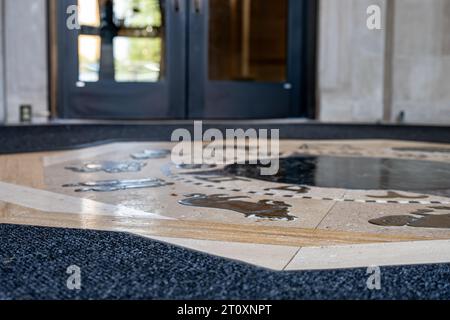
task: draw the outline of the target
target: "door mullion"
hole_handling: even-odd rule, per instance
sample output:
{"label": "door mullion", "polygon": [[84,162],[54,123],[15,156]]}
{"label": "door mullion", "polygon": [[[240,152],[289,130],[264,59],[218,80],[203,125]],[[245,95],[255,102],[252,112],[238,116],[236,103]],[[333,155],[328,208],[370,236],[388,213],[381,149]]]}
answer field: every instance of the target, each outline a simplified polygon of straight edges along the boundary
{"label": "door mullion", "polygon": [[205,101],[205,89],[207,78],[207,72],[208,56],[207,52],[208,38],[208,25],[207,27],[209,8],[209,0],[189,0],[189,39],[188,48],[189,52],[188,57],[188,80],[187,84],[188,90],[188,118],[202,118]]}
{"label": "door mullion", "polygon": [[166,68],[169,84],[168,90],[169,100],[169,116],[173,118],[186,118],[186,108],[187,100],[186,85],[187,63],[186,59],[187,53],[186,42],[188,30],[187,31],[188,11],[188,3],[184,0],[166,0],[166,15],[167,19],[166,30],[166,44],[167,48],[166,59]]}

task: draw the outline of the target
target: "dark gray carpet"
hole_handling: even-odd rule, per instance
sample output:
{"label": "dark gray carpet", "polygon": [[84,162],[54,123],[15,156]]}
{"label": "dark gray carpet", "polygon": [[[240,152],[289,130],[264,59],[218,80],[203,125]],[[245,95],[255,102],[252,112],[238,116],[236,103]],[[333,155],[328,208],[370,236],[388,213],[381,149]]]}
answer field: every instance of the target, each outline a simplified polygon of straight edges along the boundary
{"label": "dark gray carpet", "polygon": [[[327,271],[277,273],[183,249],[131,235],[117,233],[0,225],[0,299],[7,299],[424,299],[450,299],[450,265],[431,265],[382,268],[382,290],[370,292],[366,287],[366,269]],[[70,291],[66,285],[66,268],[72,264],[82,268],[82,287],[80,291]]]}

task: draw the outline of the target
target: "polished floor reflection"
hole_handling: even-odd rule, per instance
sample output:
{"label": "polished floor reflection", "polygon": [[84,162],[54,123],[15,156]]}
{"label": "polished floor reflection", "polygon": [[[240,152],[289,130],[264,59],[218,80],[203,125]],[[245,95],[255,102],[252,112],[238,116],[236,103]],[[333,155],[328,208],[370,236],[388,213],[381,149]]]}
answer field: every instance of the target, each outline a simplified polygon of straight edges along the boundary
{"label": "polished floor reflection", "polygon": [[438,163],[430,161],[380,158],[319,156],[303,156],[298,155],[280,159],[280,171],[274,176],[264,176],[260,174],[262,165],[238,164],[229,165],[220,170],[204,171],[197,175],[220,175],[237,176],[273,182],[297,185],[304,185],[328,188],[335,188],[369,190],[398,190],[450,196],[450,163]]}

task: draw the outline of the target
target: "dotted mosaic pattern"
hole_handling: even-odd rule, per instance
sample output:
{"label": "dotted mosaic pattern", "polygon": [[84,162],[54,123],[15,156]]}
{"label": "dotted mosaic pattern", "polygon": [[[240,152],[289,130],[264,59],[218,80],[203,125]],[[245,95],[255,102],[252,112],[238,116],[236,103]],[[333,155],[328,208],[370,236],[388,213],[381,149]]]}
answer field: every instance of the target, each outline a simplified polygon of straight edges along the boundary
{"label": "dotted mosaic pattern", "polygon": [[184,176],[175,174],[170,176],[175,181],[209,189],[214,189],[220,192],[239,192],[250,195],[266,196],[286,198],[290,198],[310,200],[315,200],[339,202],[371,203],[374,204],[392,204],[409,205],[413,204],[428,205],[450,205],[450,201],[440,201],[434,200],[430,201],[424,200],[384,200],[360,199],[346,198],[318,197],[295,193],[296,192],[289,193],[289,191],[279,192],[273,191],[275,192],[248,190],[237,188],[226,187],[203,182],[191,176]]}

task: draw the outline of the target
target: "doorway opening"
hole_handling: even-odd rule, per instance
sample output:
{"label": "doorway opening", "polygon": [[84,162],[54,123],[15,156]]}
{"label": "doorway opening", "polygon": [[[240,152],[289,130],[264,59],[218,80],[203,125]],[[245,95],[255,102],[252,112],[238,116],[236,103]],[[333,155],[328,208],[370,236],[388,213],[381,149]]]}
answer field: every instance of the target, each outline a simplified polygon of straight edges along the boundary
{"label": "doorway opening", "polygon": [[[55,18],[51,28],[53,49],[51,59],[53,68],[51,94],[56,115],[60,118],[95,119],[252,119],[302,117],[314,118],[315,98],[316,20],[317,10],[315,1],[282,0],[104,0],[50,0],[54,3],[50,7]],[[67,10],[71,5],[77,8],[79,28],[70,31],[66,24],[68,16]]]}

